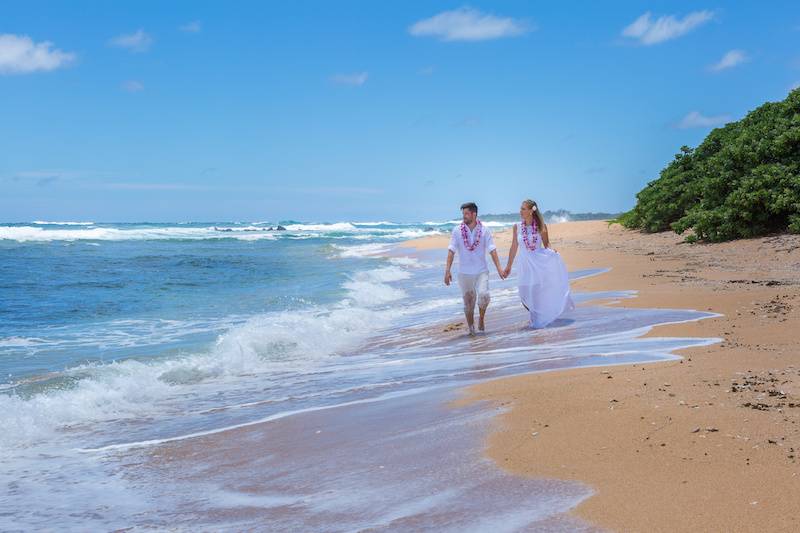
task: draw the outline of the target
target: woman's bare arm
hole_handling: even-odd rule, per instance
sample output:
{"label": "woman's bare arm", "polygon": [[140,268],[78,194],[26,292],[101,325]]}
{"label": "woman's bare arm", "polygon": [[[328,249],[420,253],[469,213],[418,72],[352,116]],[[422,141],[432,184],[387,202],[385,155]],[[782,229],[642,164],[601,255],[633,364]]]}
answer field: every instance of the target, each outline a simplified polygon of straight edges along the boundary
{"label": "woman's bare arm", "polygon": [[512,241],[508,259],[507,265],[505,269],[505,275],[507,276],[510,274],[514,259],[518,250],[517,226],[514,224],[513,229]]}

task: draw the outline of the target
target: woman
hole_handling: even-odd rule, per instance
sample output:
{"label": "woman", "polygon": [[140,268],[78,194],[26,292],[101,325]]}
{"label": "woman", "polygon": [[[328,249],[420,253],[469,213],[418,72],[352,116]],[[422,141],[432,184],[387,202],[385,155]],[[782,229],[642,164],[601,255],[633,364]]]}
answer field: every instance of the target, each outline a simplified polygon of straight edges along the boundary
{"label": "woman", "polygon": [[534,328],[544,328],[563,313],[574,308],[570,293],[569,281],[566,268],[559,254],[550,248],[546,225],[536,203],[532,200],[527,199],[522,202],[520,209],[521,223],[514,226],[512,242],[507,265],[504,271],[506,277],[510,274],[513,263],[518,251],[521,247],[518,272],[519,294],[523,305],[530,312],[530,326]]}

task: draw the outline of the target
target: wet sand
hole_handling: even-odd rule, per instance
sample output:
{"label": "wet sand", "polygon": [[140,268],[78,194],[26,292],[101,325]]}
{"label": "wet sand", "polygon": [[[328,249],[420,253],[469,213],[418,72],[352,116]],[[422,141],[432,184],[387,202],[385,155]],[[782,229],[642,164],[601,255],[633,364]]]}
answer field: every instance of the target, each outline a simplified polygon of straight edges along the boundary
{"label": "wet sand", "polygon": [[[724,338],[719,344],[680,351],[684,360],[635,365],[569,370],[499,379],[472,387],[467,393],[471,399],[492,401],[502,410],[487,441],[486,454],[505,470],[526,476],[582,481],[597,491],[573,511],[598,526],[623,531],[795,531],[800,529],[800,316],[800,235],[785,235],[716,244],[688,245],[673,233],[647,235],[594,221],[557,224],[550,227],[552,245],[561,252],[570,270],[611,266],[611,272],[573,282],[574,291],[638,290],[638,297],[608,304],[632,307],[691,308],[723,315],[702,321],[656,327],[649,335]],[[439,236],[407,243],[420,249],[445,248],[448,239]],[[508,250],[509,232],[495,234],[502,256]]]}
{"label": "wet sand", "polygon": [[143,483],[163,485],[173,501],[161,505],[175,509],[167,515],[149,516],[143,525],[157,529],[217,531],[509,531],[519,528],[540,531],[597,531],[593,526],[566,512],[592,492],[583,484],[543,479],[521,479],[501,470],[481,454],[479,435],[485,433],[492,413],[478,403],[447,408],[457,391],[450,387],[396,398],[390,402],[378,401],[307,413],[208,436],[164,444],[145,456],[127,455],[128,476]]}

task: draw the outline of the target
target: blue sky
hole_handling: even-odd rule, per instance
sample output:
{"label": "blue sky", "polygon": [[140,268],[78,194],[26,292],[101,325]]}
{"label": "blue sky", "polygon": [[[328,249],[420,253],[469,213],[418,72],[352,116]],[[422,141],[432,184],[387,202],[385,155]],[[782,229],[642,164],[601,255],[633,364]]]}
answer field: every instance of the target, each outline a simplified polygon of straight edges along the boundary
{"label": "blue sky", "polygon": [[787,1],[708,4],[693,2],[579,2],[550,4],[515,1],[474,3],[432,2],[44,2],[3,2],[0,32],[0,221],[25,221],[37,219],[113,221],[256,220],[423,220],[453,216],[462,201],[477,201],[483,212],[514,212],[522,198],[534,197],[545,210],[618,211],[632,208],[637,191],[656,176],[682,144],[697,145],[714,126],[738,118],[765,101],[780,100],[800,81],[800,3]]}

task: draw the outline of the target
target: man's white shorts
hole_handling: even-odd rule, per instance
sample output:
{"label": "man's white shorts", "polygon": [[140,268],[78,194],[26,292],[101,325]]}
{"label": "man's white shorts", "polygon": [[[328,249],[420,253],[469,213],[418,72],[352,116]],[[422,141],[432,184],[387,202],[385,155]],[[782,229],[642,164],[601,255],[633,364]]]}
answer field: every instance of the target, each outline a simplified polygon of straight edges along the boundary
{"label": "man's white shorts", "polygon": [[480,308],[485,308],[489,305],[490,298],[488,281],[489,277],[488,270],[477,274],[465,274],[459,273],[458,278],[458,282],[461,289],[466,308],[471,305],[473,309],[476,302]]}

